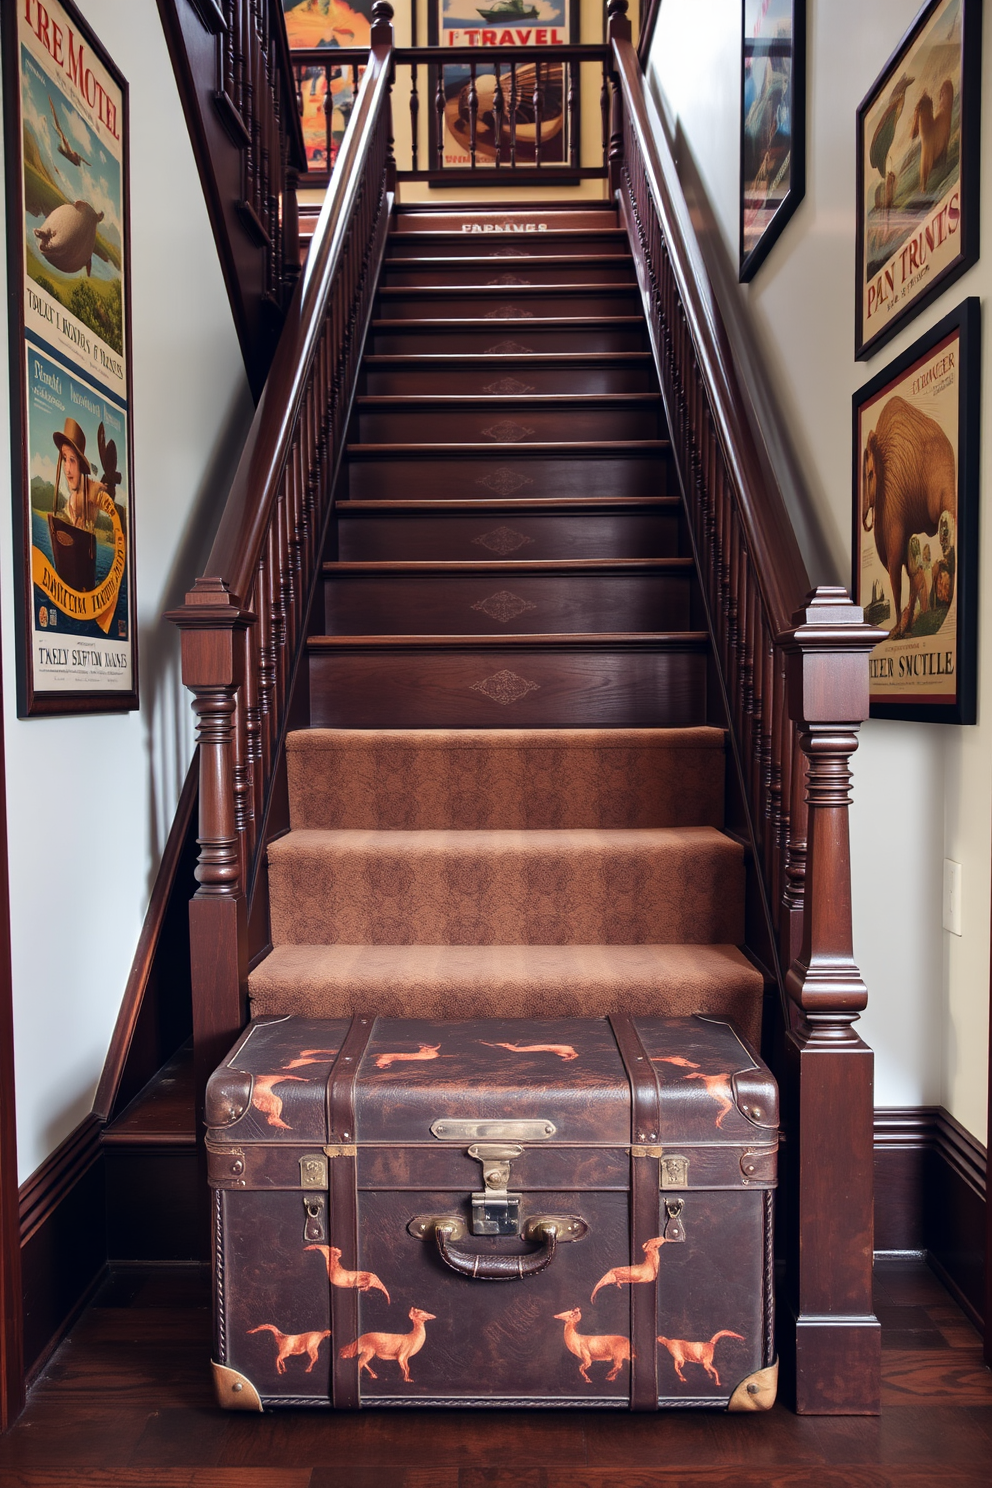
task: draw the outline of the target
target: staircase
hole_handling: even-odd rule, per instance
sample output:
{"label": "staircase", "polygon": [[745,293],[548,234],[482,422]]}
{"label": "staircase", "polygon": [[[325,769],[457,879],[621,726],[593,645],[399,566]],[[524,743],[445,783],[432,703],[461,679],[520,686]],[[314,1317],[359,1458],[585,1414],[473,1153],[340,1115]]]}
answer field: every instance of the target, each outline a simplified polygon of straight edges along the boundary
{"label": "staircase", "polygon": [[540,231],[486,232],[520,214],[398,209],[389,241],[338,488],[336,552],[323,564],[323,632],[308,639],[309,725],[287,737],[289,831],[268,845],[270,952],[249,976],[252,1012],[322,1016],[372,1010],[384,1015],[473,1016],[484,1010],[525,1017],[617,1012],[727,1015],[758,1040],[764,979],[737,947],[744,937],[744,849],[724,828],[724,734],[707,723],[708,638],[700,626],[698,597],[627,238],[610,206],[539,208]]}

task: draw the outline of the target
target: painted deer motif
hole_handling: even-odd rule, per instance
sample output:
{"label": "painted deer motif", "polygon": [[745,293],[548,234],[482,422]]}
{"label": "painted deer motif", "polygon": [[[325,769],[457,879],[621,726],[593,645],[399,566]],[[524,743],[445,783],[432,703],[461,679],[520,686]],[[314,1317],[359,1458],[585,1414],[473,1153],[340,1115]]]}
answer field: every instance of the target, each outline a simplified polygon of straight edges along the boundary
{"label": "painted deer motif", "polygon": [[317,1244],[304,1246],[305,1251],[318,1251],[323,1255],[327,1265],[329,1279],[332,1285],[344,1288],[356,1289],[364,1293],[373,1288],[381,1291],[386,1297],[387,1303],[390,1302],[389,1292],[378,1276],[369,1271],[350,1271],[342,1267],[340,1263],[342,1252],[340,1248]]}
{"label": "painted deer motif", "polygon": [[380,1069],[387,1069],[395,1062],[420,1061],[432,1060],[439,1057],[440,1045],[432,1046],[421,1043],[417,1052],[393,1052],[380,1054],[376,1060],[376,1067]]}
{"label": "painted deer motif", "polygon": [[591,1301],[594,1302],[596,1295],[601,1288],[610,1285],[620,1286],[655,1281],[658,1275],[660,1247],[667,1241],[660,1236],[648,1240],[642,1247],[646,1256],[645,1261],[634,1265],[612,1268],[598,1281],[591,1295]]}
{"label": "painted deer motif", "polygon": [[281,1067],[285,1070],[292,1070],[297,1068],[333,1060],[337,1054],[338,1050],[312,1049],[302,1050],[300,1056]]}
{"label": "painted deer motif", "polygon": [[249,1335],[265,1331],[272,1332],[277,1344],[276,1370],[279,1375],[286,1374],[286,1361],[288,1357],[307,1354],[310,1360],[305,1372],[309,1374],[317,1363],[320,1346],[324,1339],[330,1337],[330,1330],[315,1331],[292,1335],[284,1334],[273,1325],[268,1323],[249,1330]]}
{"label": "painted deer motif", "polygon": [[665,1062],[678,1067],[695,1070],[699,1068],[698,1064],[681,1056],[653,1056],[650,1062]]}
{"label": "painted deer motif", "polygon": [[403,1382],[412,1383],[409,1368],[409,1360],[422,1349],[426,1338],[425,1322],[435,1320],[436,1316],[413,1306],[408,1315],[414,1325],[408,1334],[373,1332],[362,1335],[356,1341],[341,1348],[339,1354],[341,1358],[359,1357],[359,1374],[364,1368],[373,1379],[379,1378],[370,1366],[370,1359],[396,1360],[400,1366]]}
{"label": "painted deer motif", "polygon": [[518,1053],[547,1053],[556,1055],[565,1062],[578,1058],[578,1052],[571,1046],[560,1044],[542,1044],[522,1045],[505,1042],[497,1043],[491,1043],[487,1041],[479,1041],[489,1047],[499,1048]]}
{"label": "painted deer motif", "polygon": [[266,1117],[268,1125],[286,1130],[293,1130],[290,1126],[282,1120],[283,1100],[274,1093],[273,1086],[289,1081],[308,1083],[300,1076],[278,1074],[255,1076],[253,1080],[252,1103]]}
{"label": "painted deer motif", "polygon": [[734,1106],[729,1073],[706,1075],[697,1072],[687,1075],[684,1079],[697,1079],[701,1080],[707,1093],[721,1107],[714,1123],[718,1129],[722,1127],[723,1120]]}
{"label": "painted deer motif", "polygon": [[581,1319],[581,1309],[575,1308],[553,1316],[564,1323],[564,1340],[566,1348],[578,1358],[580,1375],[588,1383],[593,1383],[587,1371],[592,1362],[610,1360],[613,1366],[606,1378],[607,1382],[613,1381],[618,1375],[623,1365],[632,1359],[629,1338],[617,1335],[582,1335],[577,1332],[576,1325]]}
{"label": "painted deer motif", "polygon": [[690,1363],[701,1365],[717,1386],[721,1387],[721,1380],[713,1362],[716,1343],[722,1338],[726,1337],[744,1341],[743,1335],[727,1330],[720,1330],[707,1342],[693,1342],[659,1336],[656,1341],[669,1351],[678,1377],[682,1382],[686,1382],[682,1369],[683,1364]]}

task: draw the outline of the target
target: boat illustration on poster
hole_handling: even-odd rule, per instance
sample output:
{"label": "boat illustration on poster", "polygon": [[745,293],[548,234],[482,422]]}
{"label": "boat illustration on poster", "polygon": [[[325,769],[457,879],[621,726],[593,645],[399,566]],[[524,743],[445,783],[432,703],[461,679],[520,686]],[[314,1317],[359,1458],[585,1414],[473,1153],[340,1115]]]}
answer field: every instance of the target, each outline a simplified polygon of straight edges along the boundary
{"label": "boat illustration on poster", "polygon": [[486,9],[478,8],[478,14],[485,20],[492,23],[507,22],[530,19],[537,19],[541,13],[534,5],[525,5],[523,0],[497,0],[496,4]]}

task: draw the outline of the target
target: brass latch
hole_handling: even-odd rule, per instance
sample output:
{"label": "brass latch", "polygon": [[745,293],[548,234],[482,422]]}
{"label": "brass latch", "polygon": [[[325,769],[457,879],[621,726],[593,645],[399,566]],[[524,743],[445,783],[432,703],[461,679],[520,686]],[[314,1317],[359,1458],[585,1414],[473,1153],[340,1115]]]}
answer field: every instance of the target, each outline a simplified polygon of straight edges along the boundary
{"label": "brass latch", "polygon": [[511,1160],[520,1156],[524,1149],[518,1145],[473,1143],[467,1150],[468,1155],[482,1164],[484,1190],[471,1195],[472,1215],[471,1226],[474,1235],[518,1235],[520,1226],[519,1213],[521,1195],[508,1193]]}

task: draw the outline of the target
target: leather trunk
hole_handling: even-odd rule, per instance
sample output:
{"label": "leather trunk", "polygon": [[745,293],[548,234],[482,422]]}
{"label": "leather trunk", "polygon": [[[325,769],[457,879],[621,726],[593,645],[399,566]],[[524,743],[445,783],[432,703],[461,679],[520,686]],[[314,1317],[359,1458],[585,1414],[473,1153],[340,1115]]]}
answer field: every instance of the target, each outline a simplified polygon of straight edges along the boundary
{"label": "leather trunk", "polygon": [[215,1375],[219,1400],[225,1408],[455,1406],[764,1409],[775,1400],[772,1211],[778,1137],[777,1091],[771,1074],[728,1023],[706,1018],[636,1019],[438,1021],[393,1019],[315,1020],[269,1017],[253,1021],[207,1086],[208,1170],[213,1193],[215,1257]]}

